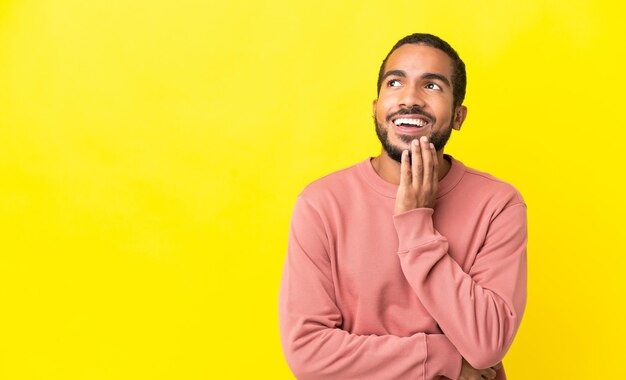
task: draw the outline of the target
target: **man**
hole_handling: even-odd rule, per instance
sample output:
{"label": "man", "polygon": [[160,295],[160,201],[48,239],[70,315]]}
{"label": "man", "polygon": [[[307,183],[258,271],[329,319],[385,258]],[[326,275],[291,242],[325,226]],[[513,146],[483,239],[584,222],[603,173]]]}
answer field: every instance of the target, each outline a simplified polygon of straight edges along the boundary
{"label": "man", "polygon": [[279,300],[281,340],[289,366],[299,379],[506,379],[501,361],[511,344],[519,326],[526,302],[526,207],[520,194],[511,186],[489,175],[469,168],[442,152],[452,129],[459,130],[468,112],[464,105],[466,77],[464,63],[446,42],[430,34],[413,34],[400,40],[383,61],[378,78],[378,98],[372,105],[377,134],[383,147],[380,155],[315,181],[300,194],[294,207]]}

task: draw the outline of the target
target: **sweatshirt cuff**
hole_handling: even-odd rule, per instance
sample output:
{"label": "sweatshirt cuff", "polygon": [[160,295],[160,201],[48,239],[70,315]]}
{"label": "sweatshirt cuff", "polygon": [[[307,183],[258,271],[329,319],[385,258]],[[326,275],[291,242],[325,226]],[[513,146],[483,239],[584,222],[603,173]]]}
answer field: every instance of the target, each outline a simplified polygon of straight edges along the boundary
{"label": "sweatshirt cuff", "polygon": [[404,252],[421,245],[437,239],[439,235],[434,228],[432,216],[434,211],[432,208],[418,208],[393,216],[393,220],[397,235],[399,244],[398,248],[398,252]]}
{"label": "sweatshirt cuff", "polygon": [[425,368],[426,378],[436,378],[440,376],[444,376],[450,379],[458,379],[461,371],[462,361],[462,357],[445,335],[439,334],[426,335],[427,356]]}

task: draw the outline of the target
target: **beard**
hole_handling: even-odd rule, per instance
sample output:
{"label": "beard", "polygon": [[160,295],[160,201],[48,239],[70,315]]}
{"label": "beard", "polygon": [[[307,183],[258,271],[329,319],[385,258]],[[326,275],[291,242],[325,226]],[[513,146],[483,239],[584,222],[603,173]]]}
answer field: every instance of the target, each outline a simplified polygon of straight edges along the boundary
{"label": "beard", "polygon": [[[389,140],[388,131],[379,122],[375,114],[374,119],[376,129],[376,133],[381,143],[383,148],[390,158],[400,163],[403,150],[410,149],[408,148],[402,148],[392,144]],[[449,139],[452,131],[453,122],[452,120],[447,129],[431,132],[429,136],[429,142],[433,144],[437,152],[441,151],[444,147]],[[397,135],[400,140],[408,144],[415,139],[416,136],[399,134]]]}

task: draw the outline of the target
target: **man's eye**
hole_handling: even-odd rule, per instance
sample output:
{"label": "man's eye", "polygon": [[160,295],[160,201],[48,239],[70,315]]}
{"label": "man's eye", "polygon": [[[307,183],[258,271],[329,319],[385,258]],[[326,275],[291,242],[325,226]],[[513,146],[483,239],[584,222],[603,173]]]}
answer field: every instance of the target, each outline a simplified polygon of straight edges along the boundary
{"label": "man's eye", "polygon": [[439,90],[443,89],[438,84],[434,83],[430,83],[425,87],[428,89]]}
{"label": "man's eye", "polygon": [[387,84],[388,84],[389,87],[396,87],[400,85],[401,84],[399,80],[395,79],[391,79],[393,80],[389,80]]}

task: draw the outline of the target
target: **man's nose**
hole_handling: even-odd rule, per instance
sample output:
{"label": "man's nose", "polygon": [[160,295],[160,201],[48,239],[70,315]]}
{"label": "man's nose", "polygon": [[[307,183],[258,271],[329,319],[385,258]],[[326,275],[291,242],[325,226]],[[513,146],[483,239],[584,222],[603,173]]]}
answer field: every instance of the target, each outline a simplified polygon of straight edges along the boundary
{"label": "man's nose", "polygon": [[424,101],[423,94],[417,86],[406,86],[403,91],[399,100],[400,102],[399,106],[408,108],[416,106],[419,107],[424,107]]}

